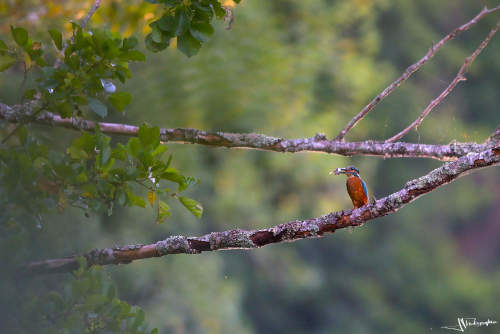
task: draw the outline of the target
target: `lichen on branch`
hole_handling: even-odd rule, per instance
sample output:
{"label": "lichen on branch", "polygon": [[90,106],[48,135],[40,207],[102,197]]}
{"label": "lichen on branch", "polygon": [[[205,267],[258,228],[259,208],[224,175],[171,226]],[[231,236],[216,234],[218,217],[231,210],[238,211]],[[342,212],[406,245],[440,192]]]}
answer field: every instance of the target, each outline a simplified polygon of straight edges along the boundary
{"label": "lichen on branch", "polygon": [[[251,249],[261,247],[272,243],[289,242],[307,238],[316,238],[343,228],[359,226],[371,220],[393,213],[419,197],[455,180],[469,172],[486,167],[500,165],[500,144],[494,147],[478,153],[470,153],[453,162],[449,162],[421,177],[407,182],[401,190],[357,209],[334,212],[320,217],[304,220],[296,220],[274,226],[266,229],[254,230],[246,230],[238,229],[219,232],[214,232],[198,237],[173,236],[149,245],[132,245],[94,250],[84,255],[89,265],[104,265],[129,263],[136,260],[175,254],[196,254],[207,251],[239,249]],[[78,265],[77,256],[56,259],[44,260],[28,264],[21,269],[21,273],[28,274],[67,272],[76,269]]]}

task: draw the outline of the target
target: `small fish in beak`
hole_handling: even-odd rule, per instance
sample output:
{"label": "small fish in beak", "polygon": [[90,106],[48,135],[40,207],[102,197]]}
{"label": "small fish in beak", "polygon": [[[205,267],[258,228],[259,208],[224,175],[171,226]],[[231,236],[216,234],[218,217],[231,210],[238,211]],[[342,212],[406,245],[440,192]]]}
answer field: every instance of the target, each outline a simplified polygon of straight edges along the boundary
{"label": "small fish in beak", "polygon": [[336,175],[344,174],[345,172],[345,168],[336,168],[336,169],[329,172],[329,175],[335,174]]}

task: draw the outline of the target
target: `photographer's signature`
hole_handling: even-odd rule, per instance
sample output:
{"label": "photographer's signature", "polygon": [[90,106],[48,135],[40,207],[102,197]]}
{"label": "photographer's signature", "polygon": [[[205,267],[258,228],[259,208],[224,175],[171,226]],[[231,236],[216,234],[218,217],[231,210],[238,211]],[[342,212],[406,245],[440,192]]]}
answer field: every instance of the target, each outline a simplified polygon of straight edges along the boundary
{"label": "photographer's signature", "polygon": [[465,332],[466,329],[470,327],[480,327],[494,325],[498,323],[497,321],[488,319],[485,321],[477,321],[477,319],[473,317],[469,317],[471,318],[457,318],[457,320],[458,324],[453,326],[443,326],[440,328],[461,332]]}

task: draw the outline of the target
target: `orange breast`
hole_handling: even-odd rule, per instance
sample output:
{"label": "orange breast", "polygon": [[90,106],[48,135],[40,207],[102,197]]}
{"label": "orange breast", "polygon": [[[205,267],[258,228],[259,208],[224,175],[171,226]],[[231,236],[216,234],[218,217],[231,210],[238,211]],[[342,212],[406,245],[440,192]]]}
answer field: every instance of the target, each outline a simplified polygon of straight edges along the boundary
{"label": "orange breast", "polygon": [[346,183],[348,193],[350,197],[355,208],[361,207],[362,206],[366,204],[368,204],[369,201],[367,197],[364,192],[362,182],[360,178],[353,176],[349,176]]}

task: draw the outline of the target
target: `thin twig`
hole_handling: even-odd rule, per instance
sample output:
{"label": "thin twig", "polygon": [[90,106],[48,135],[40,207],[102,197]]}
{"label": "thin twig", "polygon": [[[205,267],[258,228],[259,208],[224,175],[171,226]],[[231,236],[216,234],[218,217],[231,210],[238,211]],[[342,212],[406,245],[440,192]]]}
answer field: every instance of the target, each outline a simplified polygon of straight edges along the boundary
{"label": "thin twig", "polygon": [[[481,168],[500,165],[500,147],[496,149],[489,149],[485,151],[464,156],[454,162],[444,164],[440,167],[417,179],[407,182],[402,189],[390,195],[357,209],[335,212],[316,218],[292,221],[265,229],[255,230],[246,230],[238,229],[221,232],[214,232],[198,237],[173,236],[149,245],[132,245],[94,250],[84,255],[88,265],[126,264],[136,260],[163,256],[171,254],[197,254],[207,251],[242,249],[253,249],[274,243],[290,242],[306,238],[317,238],[342,228],[359,226],[368,221],[387,215],[392,214],[419,197],[455,180],[460,177]],[[20,274],[41,274],[73,271],[78,267],[77,256],[45,260],[30,263],[21,269]]]}
{"label": "thin twig", "polygon": [[459,27],[447,35],[436,44],[431,47],[425,55],[424,57],[414,64],[408,67],[402,75],[397,80],[392,83],[366,105],[345,127],[334,139],[338,141],[342,141],[347,133],[349,131],[369,112],[381,101],[390,94],[435,55],[436,52],[448,41],[452,39],[461,32],[465,31],[469,29],[485,16],[496,11],[500,10],[500,6],[490,9],[484,7],[473,19]]}
{"label": "thin twig", "polygon": [[84,29],[92,16],[96,11],[99,7],[101,3],[101,0],[95,0],[95,1],[86,17],[83,20],[81,26],[82,29]]}
{"label": "thin twig", "polygon": [[[289,139],[270,136],[263,134],[247,133],[211,132],[188,128],[160,128],[162,142],[201,144],[213,147],[240,148],[292,153],[305,152],[312,152],[336,154],[344,156],[363,155],[377,156],[387,158],[399,158],[403,157],[418,158],[430,158],[445,161],[454,160],[468,153],[482,151],[489,147],[497,144],[496,137],[489,141],[482,144],[474,143],[451,143],[447,145],[442,145],[407,143],[400,142],[388,143],[374,141],[350,142],[341,142],[333,140],[329,140],[321,134],[308,138]],[[127,124],[100,122],[95,122],[78,118],[62,118],[58,115],[48,112],[44,112],[38,116],[34,122],[39,124],[56,126],[76,130],[84,130],[93,131],[98,124],[101,133],[130,136],[137,136],[139,127]],[[0,118],[13,123],[19,123],[19,115],[25,114],[29,108],[34,108],[30,104],[10,106],[0,103]]]}
{"label": "thin twig", "polygon": [[[95,0],[95,1],[91,7],[88,14],[87,15],[82,21],[82,22],[80,26],[83,30],[84,29],[88,23],[90,19],[97,10],[101,4],[101,0]],[[57,59],[54,65],[54,68],[58,68],[61,64],[62,62],[61,58],[57,58]],[[63,47],[60,53],[63,55],[68,45],[67,43],[64,43]],[[70,40],[72,44],[74,41],[74,36],[72,36]]]}
{"label": "thin twig", "polygon": [[472,55],[468,57],[460,68],[456,76],[450,84],[442,91],[440,95],[430,102],[430,103],[416,120],[406,128],[397,134],[390,138],[385,141],[387,143],[393,142],[400,139],[404,136],[414,128],[416,129],[422,122],[425,117],[439,104],[445,99],[458,84],[459,82],[467,80],[464,75],[468,67],[488,44],[492,37],[497,32],[500,27],[500,20],[497,24],[490,32],[487,36],[481,43],[478,48],[474,51]]}
{"label": "thin twig", "polygon": [[28,71],[27,67],[26,62],[23,62],[24,67],[23,70],[23,79],[20,86],[19,90],[21,93],[21,102],[19,103],[23,104],[24,102],[25,97],[24,94],[24,88],[27,81],[27,77]]}

